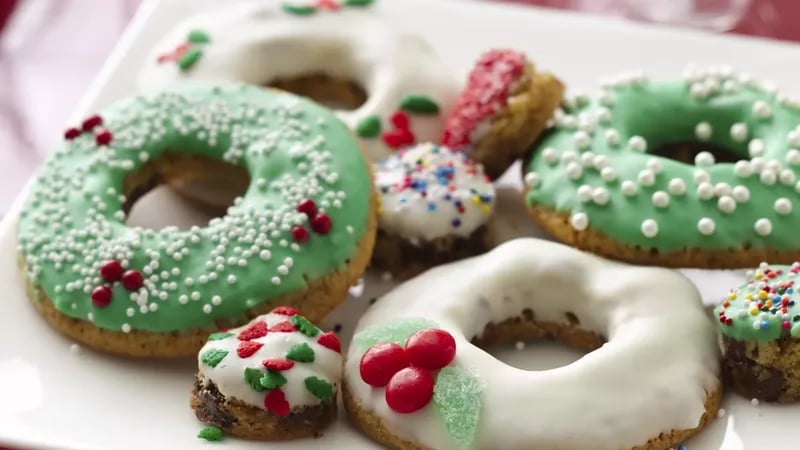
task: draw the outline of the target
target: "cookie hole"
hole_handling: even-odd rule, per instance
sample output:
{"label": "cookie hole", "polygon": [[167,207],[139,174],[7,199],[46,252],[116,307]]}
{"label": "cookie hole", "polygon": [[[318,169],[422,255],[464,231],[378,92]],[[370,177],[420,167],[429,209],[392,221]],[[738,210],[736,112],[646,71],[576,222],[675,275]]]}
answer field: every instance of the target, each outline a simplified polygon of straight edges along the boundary
{"label": "cookie hole", "polygon": [[734,163],[745,158],[736,152],[727,148],[710,143],[696,142],[690,142],[684,142],[668,143],[657,147],[647,153],[677,161],[690,165],[694,165],[697,154],[704,151],[711,153],[714,157],[716,163]]}
{"label": "cookie hole", "polygon": [[213,218],[223,217],[236,198],[244,195],[250,185],[250,177],[246,170],[242,167],[204,156],[173,152],[166,152],[163,156],[147,163],[136,172],[128,174],[123,182],[123,192],[127,200],[122,208],[126,215],[126,224],[154,230],[160,230],[169,226],[175,226],[181,229],[188,229],[194,226],[206,227]]}
{"label": "cookie hole", "polygon": [[580,321],[576,315],[572,312],[567,312],[566,311],[565,316],[567,320],[570,325],[575,326],[580,325]]}
{"label": "cookie hole", "polygon": [[360,84],[352,80],[334,77],[321,73],[314,73],[288,78],[279,78],[269,81],[265,86],[286,91],[309,98],[322,105],[335,110],[355,110],[364,104],[368,98],[366,92]]}

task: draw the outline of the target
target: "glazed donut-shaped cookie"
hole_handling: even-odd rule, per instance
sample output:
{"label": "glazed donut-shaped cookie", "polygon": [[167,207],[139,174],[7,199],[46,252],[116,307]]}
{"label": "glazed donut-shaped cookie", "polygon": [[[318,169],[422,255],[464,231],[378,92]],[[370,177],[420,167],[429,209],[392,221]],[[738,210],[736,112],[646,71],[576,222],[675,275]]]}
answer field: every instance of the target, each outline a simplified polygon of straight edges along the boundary
{"label": "glazed donut-shaped cookie", "polygon": [[539,143],[526,171],[527,203],[534,219],[557,238],[572,245],[614,258],[640,263],[680,267],[754,267],[761,261],[788,262],[800,259],[800,243],[795,234],[800,221],[800,208],[794,208],[800,188],[796,173],[800,160],[800,105],[747,75],[738,75],[728,68],[706,70],[690,69],[682,81],[649,82],[642,76],[622,77],[609,83],[594,97],[578,96],[558,119],[556,129]]}
{"label": "glazed donut-shaped cookie", "polygon": [[[302,307],[311,321],[319,319],[341,301],[368,264],[376,228],[369,168],[349,130],[331,112],[301,97],[240,85],[223,87],[193,87],[145,95],[121,101],[66,132],[64,141],[54,150],[31,189],[18,225],[19,249],[35,305],[55,328],[90,347],[131,356],[193,356],[211,331],[240,324],[278,305]],[[136,199],[160,182],[213,170],[237,168],[236,176],[253,180],[246,193],[235,200],[225,216],[187,230],[169,227],[159,231],[126,226],[126,214]]]}
{"label": "glazed donut-shaped cookie", "polygon": [[454,102],[460,88],[455,76],[420,36],[395,29],[369,1],[330,0],[323,3],[328,7],[298,7],[285,3],[260,1],[231,6],[191,18],[179,25],[156,46],[140,75],[140,85],[146,89],[199,81],[226,82],[231,81],[312,92],[335,90],[342,101],[351,104],[352,86],[342,81],[351,81],[362,87],[366,94],[364,103],[352,110],[337,110],[338,116],[356,132],[371,161],[378,162],[394,150],[417,142],[438,141],[443,131],[445,110]]}
{"label": "glazed donut-shaped cookie", "polygon": [[[391,448],[480,449],[558,448],[603,450],[671,448],[701,429],[715,416],[721,398],[715,330],[704,312],[698,292],[688,280],[667,269],[634,267],[608,261],[559,244],[535,239],[518,239],[502,245],[484,255],[435,268],[405,283],[378,300],[360,320],[346,356],[343,393],[347,411],[367,434]],[[531,372],[506,365],[472,343],[482,344],[551,337],[592,352],[565,367]]]}

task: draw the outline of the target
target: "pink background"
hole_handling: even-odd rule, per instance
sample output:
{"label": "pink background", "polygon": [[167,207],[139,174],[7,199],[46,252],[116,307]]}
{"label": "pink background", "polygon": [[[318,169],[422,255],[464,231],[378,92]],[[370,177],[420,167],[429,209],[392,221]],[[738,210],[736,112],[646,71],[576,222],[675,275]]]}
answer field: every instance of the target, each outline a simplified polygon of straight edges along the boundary
{"label": "pink background", "polygon": [[[0,169],[0,216],[4,212],[42,158],[49,146],[59,138],[73,109],[89,85],[141,0],[0,0]],[[800,16],[800,3],[795,0],[754,0],[744,19],[734,32],[779,39],[800,41],[800,27],[785,19]],[[569,0],[507,0],[518,3],[526,3],[561,8],[574,7],[575,3],[591,4],[591,13],[622,14],[616,0],[597,0],[592,2]]]}

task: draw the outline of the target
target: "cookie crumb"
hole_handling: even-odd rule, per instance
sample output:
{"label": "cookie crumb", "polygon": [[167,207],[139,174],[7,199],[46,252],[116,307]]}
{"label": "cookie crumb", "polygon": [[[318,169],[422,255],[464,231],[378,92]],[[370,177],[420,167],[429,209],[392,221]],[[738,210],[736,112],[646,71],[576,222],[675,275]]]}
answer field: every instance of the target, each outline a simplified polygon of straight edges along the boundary
{"label": "cookie crumb", "polygon": [[723,418],[725,416],[726,412],[727,411],[723,408],[720,408],[717,413],[717,417],[719,418]]}
{"label": "cookie crumb", "polygon": [[197,437],[204,440],[212,442],[220,441],[223,439],[224,435],[223,431],[219,428],[214,426],[207,426],[198,433]]}

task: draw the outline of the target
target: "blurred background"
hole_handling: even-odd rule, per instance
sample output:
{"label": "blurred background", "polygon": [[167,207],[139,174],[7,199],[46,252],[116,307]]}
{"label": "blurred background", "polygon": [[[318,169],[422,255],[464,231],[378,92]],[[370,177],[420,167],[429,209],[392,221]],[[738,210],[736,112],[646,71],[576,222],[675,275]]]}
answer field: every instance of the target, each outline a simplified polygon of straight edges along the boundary
{"label": "blurred background", "polygon": [[[0,0],[0,217],[4,213],[39,163],[49,147],[60,137],[68,117],[89,86],[126,25],[133,16],[141,0]],[[578,11],[582,13],[622,16],[635,20],[704,29],[710,32],[727,32],[780,40],[800,42],[800,27],[795,19],[800,18],[800,0],[505,0],[513,3]]]}

